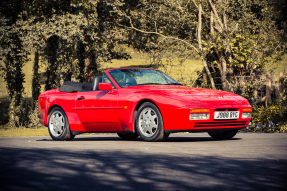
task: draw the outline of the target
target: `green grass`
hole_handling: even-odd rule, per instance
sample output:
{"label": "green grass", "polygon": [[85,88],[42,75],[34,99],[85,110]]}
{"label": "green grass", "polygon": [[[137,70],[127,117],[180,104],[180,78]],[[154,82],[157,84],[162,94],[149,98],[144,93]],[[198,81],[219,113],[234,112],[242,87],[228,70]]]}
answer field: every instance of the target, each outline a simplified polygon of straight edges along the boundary
{"label": "green grass", "polygon": [[45,127],[36,129],[24,128],[10,129],[4,130],[6,129],[0,129],[0,137],[13,137],[30,136],[49,136],[49,133],[47,128]]}
{"label": "green grass", "polygon": [[[0,128],[0,137],[16,137],[33,136],[50,136],[47,127],[42,127],[37,129],[25,128],[21,127],[23,128],[11,129],[6,129]],[[82,135],[91,135],[91,133],[85,133],[83,134],[79,134]]]}

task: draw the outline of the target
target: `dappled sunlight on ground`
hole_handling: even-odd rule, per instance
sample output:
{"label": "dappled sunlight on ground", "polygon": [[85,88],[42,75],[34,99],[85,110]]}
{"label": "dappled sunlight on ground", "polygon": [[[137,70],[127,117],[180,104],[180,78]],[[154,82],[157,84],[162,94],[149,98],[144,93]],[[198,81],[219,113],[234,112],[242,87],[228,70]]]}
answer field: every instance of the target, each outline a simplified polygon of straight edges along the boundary
{"label": "dappled sunlight on ground", "polygon": [[[287,187],[286,174],[287,159],[273,158],[240,158],[232,157],[232,151],[230,157],[226,157],[218,155],[198,154],[200,147],[193,152],[194,147],[189,150],[185,147],[179,146],[186,144],[194,145],[201,144],[207,146],[205,149],[212,149],[212,145],[221,145],[240,144],[241,138],[227,141],[215,141],[209,137],[196,137],[192,138],[182,137],[168,139],[168,143],[148,143],[137,140],[130,143],[125,152],[122,147],[129,142],[123,141],[116,137],[83,137],[78,138],[71,142],[60,142],[52,141],[40,136],[34,144],[44,144],[47,146],[42,148],[18,148],[0,147],[0,188],[6,190],[57,190],[61,189],[74,190],[181,190],[279,190]],[[178,145],[178,148],[169,153],[164,152],[152,153],[154,146],[161,150],[169,143],[169,152]],[[70,151],[65,148],[72,147],[81,143],[83,146],[82,150],[78,148]],[[111,149],[111,147],[106,147],[109,143],[119,145],[119,148]],[[140,146],[143,146],[147,148],[138,149]],[[91,148],[94,143],[95,149]]]}

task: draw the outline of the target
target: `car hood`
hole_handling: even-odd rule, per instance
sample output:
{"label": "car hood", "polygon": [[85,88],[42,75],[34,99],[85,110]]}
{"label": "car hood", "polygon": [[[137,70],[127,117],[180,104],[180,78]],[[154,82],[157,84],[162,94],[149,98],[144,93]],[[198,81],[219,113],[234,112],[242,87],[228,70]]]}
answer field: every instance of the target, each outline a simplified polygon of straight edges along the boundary
{"label": "car hood", "polygon": [[189,106],[201,104],[199,105],[250,105],[248,101],[244,98],[241,96],[232,93],[219,90],[208,89],[202,88],[193,88],[182,86],[152,86],[149,88],[149,93],[153,93],[158,95],[169,96],[170,96],[176,99],[177,98],[186,105]]}

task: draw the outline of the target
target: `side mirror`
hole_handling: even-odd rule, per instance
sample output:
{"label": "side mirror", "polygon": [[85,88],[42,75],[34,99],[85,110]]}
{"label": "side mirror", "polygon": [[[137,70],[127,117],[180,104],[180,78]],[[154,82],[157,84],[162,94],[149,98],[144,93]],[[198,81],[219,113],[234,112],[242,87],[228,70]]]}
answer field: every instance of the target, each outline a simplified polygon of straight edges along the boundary
{"label": "side mirror", "polygon": [[99,83],[98,88],[100,90],[109,90],[109,94],[113,92],[112,85],[109,83]]}

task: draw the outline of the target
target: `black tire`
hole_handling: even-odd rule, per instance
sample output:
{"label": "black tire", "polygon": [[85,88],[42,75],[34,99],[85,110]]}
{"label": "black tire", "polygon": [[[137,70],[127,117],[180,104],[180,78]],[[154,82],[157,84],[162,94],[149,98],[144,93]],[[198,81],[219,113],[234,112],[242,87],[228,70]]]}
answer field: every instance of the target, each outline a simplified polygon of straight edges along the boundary
{"label": "black tire", "polygon": [[[159,141],[164,140],[164,133],[165,135],[164,129],[162,116],[157,106],[150,102],[144,102],[140,107],[137,113],[136,119],[135,122],[136,130],[142,140],[147,141]],[[141,117],[149,115],[150,119],[146,123]],[[152,127],[147,127],[151,125]],[[144,124],[144,125],[141,124],[145,123]],[[148,129],[149,128],[149,130],[145,130]]]}
{"label": "black tire", "polygon": [[229,131],[213,132],[208,132],[209,135],[213,138],[217,140],[225,140],[233,138],[236,134],[237,134],[238,130],[229,130]]}
{"label": "black tire", "polygon": [[139,135],[136,133],[125,133],[127,134],[121,133],[117,133],[120,138],[124,140],[132,140],[136,139]]}
{"label": "black tire", "polygon": [[169,137],[170,133],[164,133],[163,141],[164,140],[165,140]]}
{"label": "black tire", "polygon": [[48,127],[49,133],[52,139],[58,141],[69,141],[71,140],[76,136],[72,134],[70,129],[69,126],[68,120],[66,115],[62,108],[58,107],[54,107],[56,108],[53,108],[49,115],[48,122]]}

